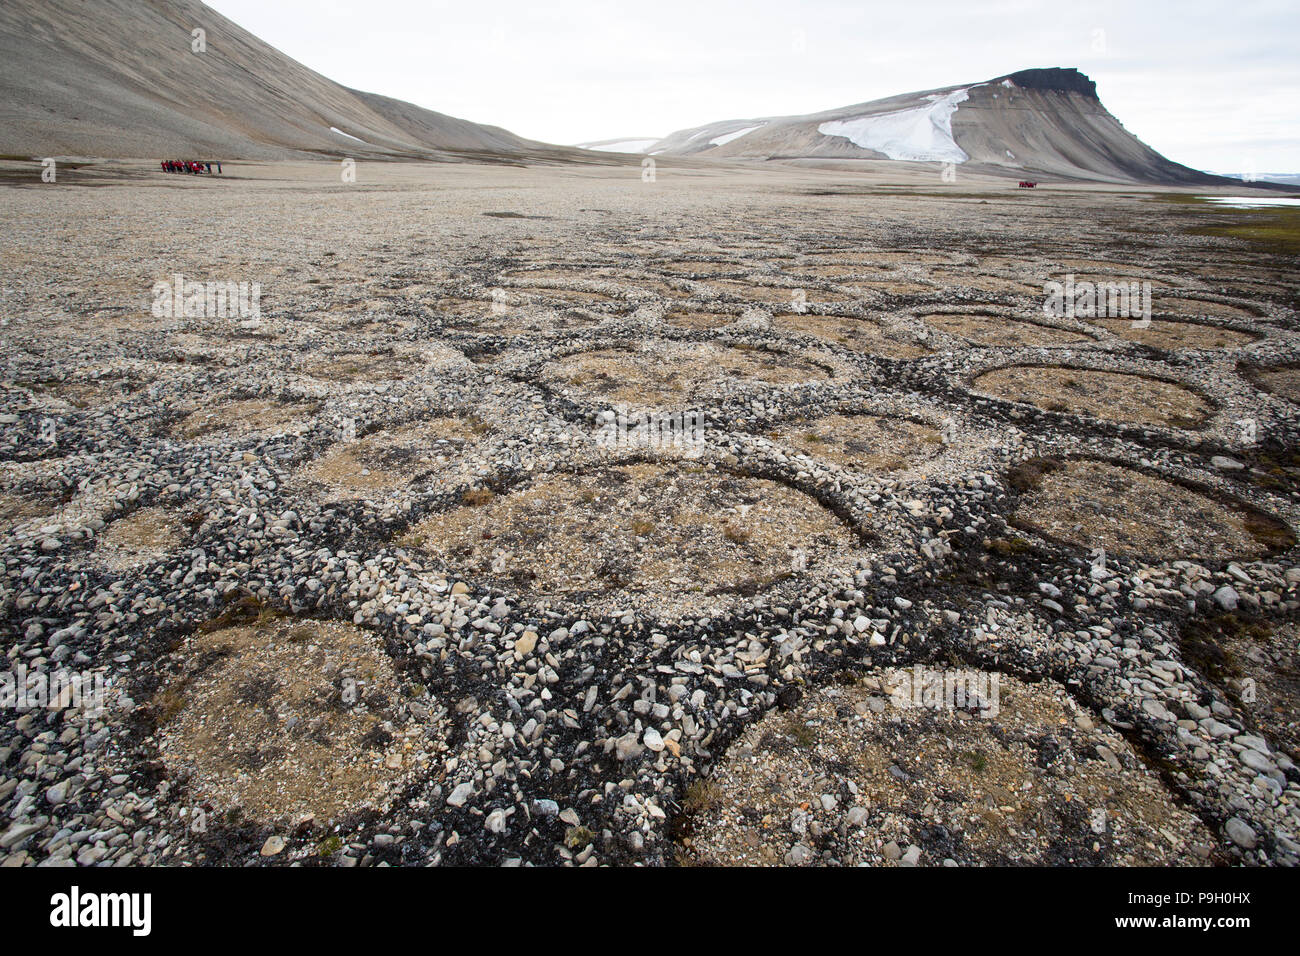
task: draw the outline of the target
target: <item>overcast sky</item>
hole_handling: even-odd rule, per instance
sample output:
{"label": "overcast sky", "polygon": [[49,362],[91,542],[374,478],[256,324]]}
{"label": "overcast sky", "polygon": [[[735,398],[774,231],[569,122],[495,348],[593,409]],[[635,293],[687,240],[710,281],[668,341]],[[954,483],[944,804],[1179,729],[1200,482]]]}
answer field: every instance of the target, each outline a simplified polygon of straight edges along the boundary
{"label": "overcast sky", "polygon": [[1038,2],[1028,0],[894,0],[890,3],[825,0],[504,0],[470,5],[461,0],[212,0],[209,5],[292,57],[340,83],[550,142],[567,144],[619,137],[656,136],[714,120],[813,112],[906,92],[983,80],[1028,67],[1075,66],[1096,80],[1103,103],[1132,132],[1176,162],[1216,171],[1300,172],[1300,10],[1295,0],[1157,0]]}

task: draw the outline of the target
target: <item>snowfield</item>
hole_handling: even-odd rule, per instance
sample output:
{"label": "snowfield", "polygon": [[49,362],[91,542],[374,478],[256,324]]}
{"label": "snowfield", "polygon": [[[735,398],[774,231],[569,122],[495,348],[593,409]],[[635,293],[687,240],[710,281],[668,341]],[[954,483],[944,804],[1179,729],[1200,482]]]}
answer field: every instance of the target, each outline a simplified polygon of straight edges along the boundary
{"label": "snowfield", "polygon": [[711,146],[720,146],[730,142],[758,129],[767,124],[759,123],[733,132],[722,135],[710,140]]}
{"label": "snowfield", "polygon": [[635,139],[589,144],[579,144],[579,147],[596,151],[602,151],[628,153],[642,153],[660,140],[653,139]]}
{"label": "snowfield", "polygon": [[818,130],[821,134],[846,138],[861,148],[875,150],[894,160],[930,161],[964,163],[970,158],[954,141],[951,129],[951,118],[960,103],[968,99],[968,89],[959,89],[945,96],[935,97],[929,105],[897,111],[863,116],[851,119],[820,124]]}

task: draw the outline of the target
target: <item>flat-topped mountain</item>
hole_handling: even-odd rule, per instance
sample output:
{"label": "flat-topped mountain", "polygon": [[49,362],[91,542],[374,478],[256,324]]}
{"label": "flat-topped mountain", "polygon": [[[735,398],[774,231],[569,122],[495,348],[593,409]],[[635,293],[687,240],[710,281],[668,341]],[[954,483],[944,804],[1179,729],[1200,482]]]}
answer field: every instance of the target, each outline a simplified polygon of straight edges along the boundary
{"label": "flat-topped mountain", "polygon": [[897,160],[968,163],[1089,180],[1185,184],[1224,183],[1222,179],[1170,161],[1127,131],[1098,99],[1095,82],[1075,69],[1028,69],[985,81],[906,94],[807,115],[726,120],[678,131],[638,151],[653,155],[697,156],[724,159],[803,160]]}

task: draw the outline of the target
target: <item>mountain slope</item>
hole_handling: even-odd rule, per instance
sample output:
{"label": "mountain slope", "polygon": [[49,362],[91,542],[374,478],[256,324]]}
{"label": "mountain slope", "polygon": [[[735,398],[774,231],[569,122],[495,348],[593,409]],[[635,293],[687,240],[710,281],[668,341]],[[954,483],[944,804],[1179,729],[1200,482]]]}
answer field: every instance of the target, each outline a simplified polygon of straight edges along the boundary
{"label": "mountain slope", "polygon": [[1214,184],[1223,180],[1167,160],[1127,131],[1097,98],[1094,82],[1074,69],[1029,69],[980,83],[907,94],[808,115],[722,121],[673,133],[643,151],[653,155],[682,155],[734,159],[889,159],[977,164],[1081,179],[1172,184]]}
{"label": "mountain slope", "polygon": [[[528,141],[505,130],[441,114],[390,98],[348,89],[301,65],[196,0],[2,0],[0,16],[0,153],[15,155],[75,155],[113,157],[200,156],[218,158],[282,159],[312,155],[373,157],[583,160],[582,152]],[[206,31],[206,52],[193,52],[191,32],[198,27]]]}

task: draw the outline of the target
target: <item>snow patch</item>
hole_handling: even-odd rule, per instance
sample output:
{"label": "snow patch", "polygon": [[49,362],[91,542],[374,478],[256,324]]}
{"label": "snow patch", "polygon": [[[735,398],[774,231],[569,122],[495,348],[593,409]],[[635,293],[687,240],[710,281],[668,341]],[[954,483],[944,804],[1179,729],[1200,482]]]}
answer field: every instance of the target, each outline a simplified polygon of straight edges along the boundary
{"label": "snow patch", "polygon": [[605,143],[582,145],[582,148],[599,151],[630,153],[643,153],[660,140],[656,139],[631,139]]}
{"label": "snow patch", "polygon": [[747,127],[734,132],[728,133],[710,140],[710,145],[715,146],[721,146],[758,129],[767,124],[761,123],[759,124]]}
{"label": "snow patch", "polygon": [[953,140],[950,119],[960,103],[968,99],[969,89],[960,89],[943,96],[933,96],[930,105],[820,124],[818,130],[821,134],[846,138],[859,147],[880,152],[895,160],[930,161],[964,163],[970,158]]}
{"label": "snow patch", "polygon": [[1275,207],[1300,206],[1300,199],[1289,197],[1269,197],[1265,198],[1253,197],[1220,197],[1202,197],[1208,198],[1210,202],[1231,208]]}
{"label": "snow patch", "polygon": [[360,143],[370,145],[360,138],[347,133],[336,127],[330,127],[330,131],[348,138]]}

